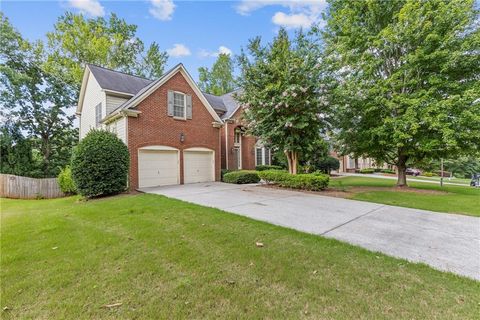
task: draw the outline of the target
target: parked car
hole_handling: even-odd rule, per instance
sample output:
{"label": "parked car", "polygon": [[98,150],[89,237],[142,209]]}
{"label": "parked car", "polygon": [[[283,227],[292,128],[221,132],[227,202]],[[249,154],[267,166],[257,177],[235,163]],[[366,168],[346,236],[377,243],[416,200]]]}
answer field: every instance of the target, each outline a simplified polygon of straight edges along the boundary
{"label": "parked car", "polygon": [[472,177],[470,184],[470,186],[475,187],[480,187],[480,173],[475,173],[477,174],[473,174]]}
{"label": "parked car", "polygon": [[406,170],[406,174],[408,175],[419,176],[421,173],[422,172],[418,169],[412,168],[407,168]]}

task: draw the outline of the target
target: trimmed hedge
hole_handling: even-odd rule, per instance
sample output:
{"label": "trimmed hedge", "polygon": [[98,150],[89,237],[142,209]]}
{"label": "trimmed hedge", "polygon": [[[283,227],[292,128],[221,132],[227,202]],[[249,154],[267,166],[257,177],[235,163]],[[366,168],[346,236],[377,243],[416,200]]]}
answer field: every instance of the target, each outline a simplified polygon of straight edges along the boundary
{"label": "trimmed hedge", "polygon": [[237,170],[227,169],[221,169],[221,181],[224,181],[224,175],[228,173],[236,171]]}
{"label": "trimmed hedge", "polygon": [[77,193],[77,192],[72,176],[72,172],[70,167],[66,166],[65,168],[61,170],[57,178],[58,183],[61,190],[64,194],[68,195],[72,195]]}
{"label": "trimmed hedge", "polygon": [[381,171],[379,172],[389,174],[394,174],[396,173],[395,170],[389,169],[381,169]]}
{"label": "trimmed hedge", "polygon": [[375,172],[376,171],[372,168],[364,168],[366,169],[361,169],[360,168],[359,173],[364,174],[371,174]]}
{"label": "trimmed hedge", "polygon": [[267,183],[278,183],[284,179],[285,179],[288,174],[288,172],[281,170],[265,170],[267,171],[262,171],[258,172],[259,177]]}
{"label": "trimmed hedge", "polygon": [[89,198],[120,193],[127,189],[127,182],[129,166],[129,152],[127,146],[114,134],[110,132],[102,130],[91,130],[79,143],[73,152],[71,164],[72,174],[73,179],[78,191],[81,195]]}
{"label": "trimmed hedge", "polygon": [[239,171],[235,171],[224,174],[223,179],[224,182],[229,183],[240,184],[257,183],[261,180],[257,172],[252,170],[237,170]]}
{"label": "trimmed hedge", "polygon": [[435,173],[431,172],[424,172],[422,175],[426,177],[430,177],[437,176]]}
{"label": "trimmed hedge", "polygon": [[320,173],[306,174],[302,174],[292,175],[285,171],[273,170],[259,172],[259,176],[266,182],[269,183],[275,183],[282,187],[297,189],[316,191],[323,190],[328,187],[329,181],[329,176]]}
{"label": "trimmed hedge", "polygon": [[258,171],[275,170],[280,170],[284,169],[280,166],[276,165],[259,165],[255,167],[255,170]]}

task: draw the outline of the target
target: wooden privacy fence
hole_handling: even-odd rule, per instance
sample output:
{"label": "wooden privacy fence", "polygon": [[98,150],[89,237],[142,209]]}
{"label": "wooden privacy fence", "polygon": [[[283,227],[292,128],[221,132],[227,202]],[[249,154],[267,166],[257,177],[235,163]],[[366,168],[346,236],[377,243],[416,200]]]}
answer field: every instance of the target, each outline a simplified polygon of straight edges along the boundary
{"label": "wooden privacy fence", "polygon": [[56,178],[49,178],[39,179],[6,174],[0,174],[0,197],[24,199],[54,198],[65,196],[60,189]]}

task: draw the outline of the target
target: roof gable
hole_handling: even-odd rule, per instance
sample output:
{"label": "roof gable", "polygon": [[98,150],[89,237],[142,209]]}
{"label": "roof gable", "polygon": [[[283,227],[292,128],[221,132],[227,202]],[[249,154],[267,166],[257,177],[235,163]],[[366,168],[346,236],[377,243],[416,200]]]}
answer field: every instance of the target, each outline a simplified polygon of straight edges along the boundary
{"label": "roof gable", "polygon": [[111,113],[112,116],[118,113],[123,110],[134,108],[136,106],[142,101],[156,90],[170,79],[174,75],[179,72],[181,73],[187,82],[215,120],[221,123],[222,121],[215,110],[205,96],[200,90],[182,64],[179,64],[167,72],[161,77],[143,88],[138,92],[130,99],[121,105]]}

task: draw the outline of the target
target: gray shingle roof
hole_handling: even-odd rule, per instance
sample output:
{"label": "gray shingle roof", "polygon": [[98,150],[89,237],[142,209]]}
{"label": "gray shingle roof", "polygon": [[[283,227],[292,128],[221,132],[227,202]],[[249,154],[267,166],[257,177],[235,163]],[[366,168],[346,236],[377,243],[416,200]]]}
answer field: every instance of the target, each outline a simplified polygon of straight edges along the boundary
{"label": "gray shingle roof", "polygon": [[205,97],[212,107],[218,112],[223,113],[228,111],[226,107],[222,98],[223,97],[217,96],[203,92],[202,92]]}
{"label": "gray shingle roof", "polygon": [[239,105],[238,101],[234,98],[235,93],[240,94],[242,89],[238,89],[236,90],[226,94],[222,95],[221,98],[227,110],[225,114],[223,114],[221,118],[223,119],[227,119],[231,116],[232,116],[239,106]]}
{"label": "gray shingle roof", "polygon": [[[121,109],[131,101],[146,91],[152,86],[164,77],[155,80],[151,80],[98,66],[90,64],[87,65],[102,89],[132,94],[133,97],[116,108],[111,112]],[[237,90],[221,96],[218,96],[202,92],[204,96],[216,112],[222,114],[221,118],[225,119],[232,115],[239,105],[232,95],[239,90]],[[178,65],[163,74],[165,75],[178,66]]]}
{"label": "gray shingle roof", "polygon": [[152,80],[108,69],[94,65],[88,64],[90,70],[99,84],[102,89],[110,90],[135,95],[143,88],[150,84]]}

